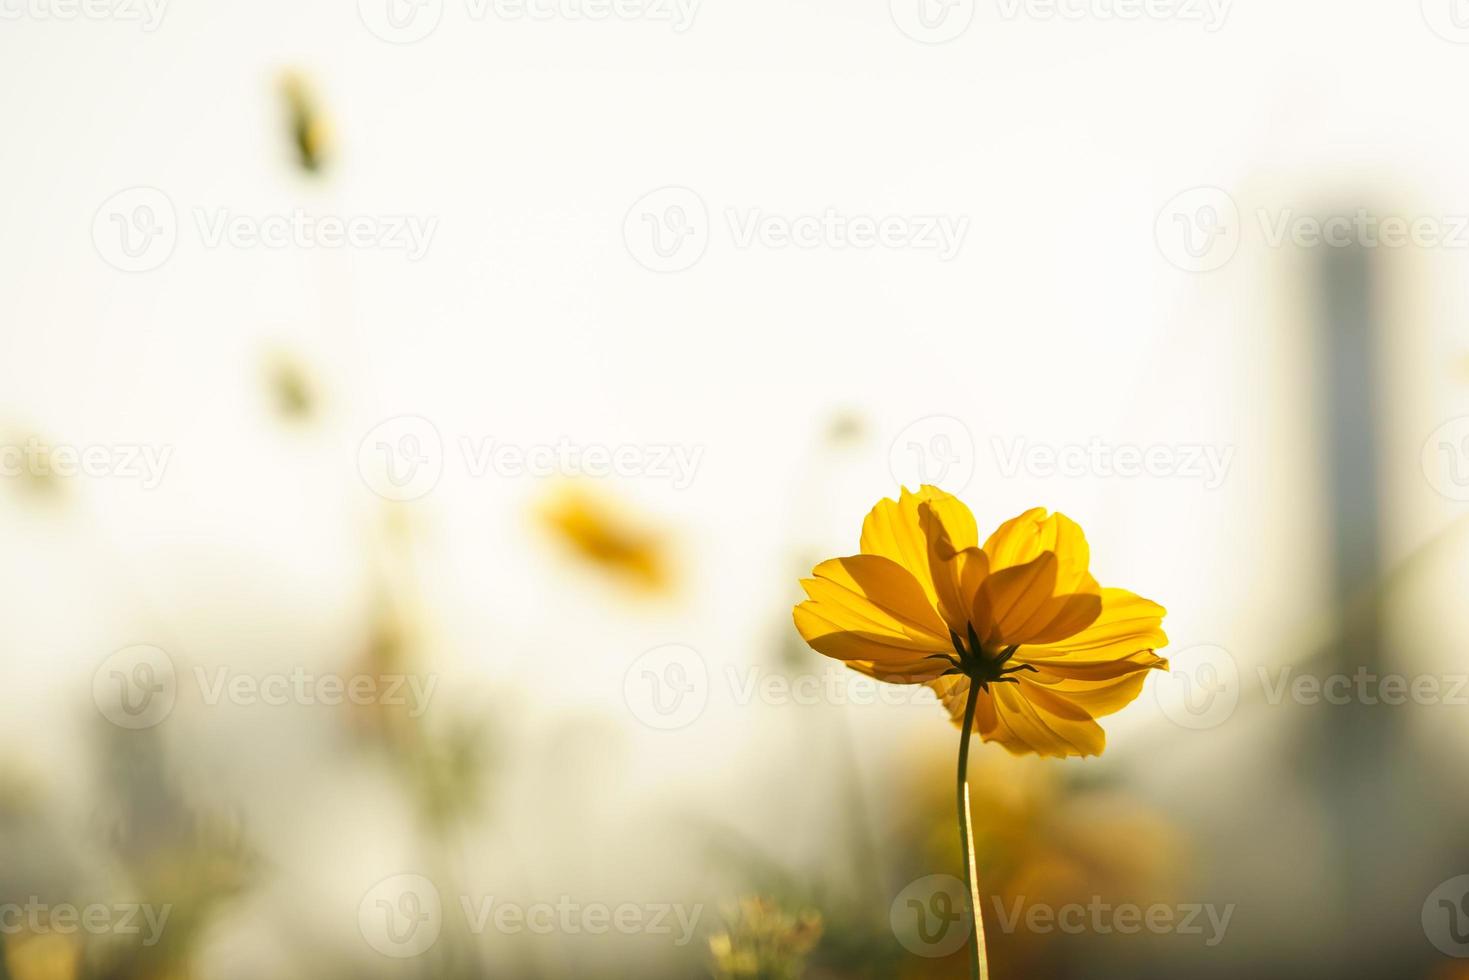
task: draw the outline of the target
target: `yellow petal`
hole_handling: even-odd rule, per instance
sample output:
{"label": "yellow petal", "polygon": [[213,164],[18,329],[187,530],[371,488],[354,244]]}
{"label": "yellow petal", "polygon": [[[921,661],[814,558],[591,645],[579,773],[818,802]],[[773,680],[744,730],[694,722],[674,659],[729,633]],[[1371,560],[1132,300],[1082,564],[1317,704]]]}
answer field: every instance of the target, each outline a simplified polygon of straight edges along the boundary
{"label": "yellow petal", "polygon": [[[955,497],[935,487],[924,485],[915,493],[902,489],[898,500],[883,498],[869,513],[864,521],[860,544],[862,553],[888,558],[908,570],[920,584],[931,603],[937,607],[938,601],[931,564],[930,533],[943,535],[952,549],[957,552],[978,545],[977,529],[973,516],[965,505]],[[930,527],[925,530],[919,508],[926,505],[932,517]]]}
{"label": "yellow petal", "polygon": [[1054,552],[1058,559],[1056,589],[1058,594],[1094,591],[1088,588],[1089,546],[1080,527],[1060,512],[1049,516],[1044,508],[1033,508],[1001,525],[986,541],[984,549],[989,556],[991,573],[1031,562],[1047,551]]}
{"label": "yellow petal", "polygon": [[1167,644],[1167,638],[1160,624],[1166,610],[1157,604],[1122,589],[1102,590],[1102,612],[1089,627],[1060,642],[1022,646],[1013,659],[1017,663],[1028,663],[1037,668],[1037,673],[1027,673],[1027,680],[1086,709],[1096,718],[1122,709],[1139,695],[1148,670],[1167,669],[1167,661],[1153,651]]}
{"label": "yellow petal", "polygon": [[987,646],[995,648],[1016,644],[1049,643],[1064,640],[1091,624],[1101,612],[1101,599],[1095,594],[1057,594],[1058,557],[1052,552],[1044,552],[1033,561],[993,572],[982,582],[974,600],[972,614],[976,629]]}
{"label": "yellow petal", "polygon": [[924,680],[948,665],[927,658],[933,653],[949,651],[948,631],[913,576],[894,562],[878,556],[862,555],[822,562],[802,584],[810,598],[796,607],[794,617],[798,631],[813,648],[874,676],[917,676]]}
{"label": "yellow petal", "polygon": [[989,569],[988,556],[975,545],[957,550],[935,509],[925,502],[919,509],[920,520],[928,542],[930,571],[940,613],[949,628],[962,637],[970,620],[974,598]]}
{"label": "yellow petal", "polygon": [[1167,645],[1167,637],[1160,625],[1166,611],[1162,606],[1122,589],[1110,588],[1101,590],[1102,609],[1096,620],[1085,629],[1063,640],[1022,647],[1014,659],[1052,668],[1074,668],[1081,665],[1121,661],[1141,652],[1151,652]]}
{"label": "yellow petal", "polygon": [[[1053,757],[1099,755],[1105,746],[1105,734],[1085,708],[1046,690],[1028,687],[1025,678],[1018,684],[992,684],[988,692],[982,691],[977,698],[973,729],[985,741],[999,743],[1013,754],[1034,754]],[[959,676],[948,676],[930,682],[957,726],[962,724],[970,680]]]}

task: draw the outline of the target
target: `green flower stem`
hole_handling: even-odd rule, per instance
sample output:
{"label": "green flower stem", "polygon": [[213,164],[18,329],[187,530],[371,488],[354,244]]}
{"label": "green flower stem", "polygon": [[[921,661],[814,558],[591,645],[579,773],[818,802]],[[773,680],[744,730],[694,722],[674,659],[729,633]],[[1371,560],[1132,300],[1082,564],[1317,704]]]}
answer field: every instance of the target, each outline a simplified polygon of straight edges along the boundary
{"label": "green flower stem", "polygon": [[972,980],[987,980],[989,976],[980,899],[978,890],[976,861],[970,837],[970,811],[967,781],[967,769],[970,739],[980,686],[971,679],[967,697],[959,751],[956,795],[957,801],[957,813],[965,878],[972,910],[973,931],[969,942],[971,974]]}

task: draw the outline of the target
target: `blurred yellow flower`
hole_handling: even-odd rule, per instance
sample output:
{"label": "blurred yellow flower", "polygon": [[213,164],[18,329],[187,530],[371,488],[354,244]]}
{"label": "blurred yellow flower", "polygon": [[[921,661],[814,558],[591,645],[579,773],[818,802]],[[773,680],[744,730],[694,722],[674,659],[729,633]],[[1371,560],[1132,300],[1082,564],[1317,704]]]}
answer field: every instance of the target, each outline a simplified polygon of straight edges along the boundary
{"label": "blurred yellow flower", "polygon": [[794,915],[786,913],[776,902],[765,898],[743,898],[727,917],[727,930],[711,935],[709,942],[714,976],[719,980],[798,980],[805,975],[806,958],[819,941],[823,931],[821,915],[813,910],[804,910]]}
{"label": "blurred yellow flower", "polygon": [[667,545],[663,535],[642,525],[630,517],[611,500],[592,493],[579,485],[569,484],[561,487],[541,511],[542,522],[578,557],[608,573],[648,590],[661,591],[669,586],[671,578]]}
{"label": "blurred yellow flower", "polygon": [[1161,606],[1121,589],[1102,589],[1089,572],[1089,548],[1080,527],[1062,515],[1034,508],[1001,525],[980,548],[975,518],[963,503],[944,491],[926,486],[877,503],[864,521],[859,555],[822,562],[803,583],[809,599],[795,607],[795,625],[811,647],[879,680],[932,685],[957,721],[972,715],[972,730],[1012,751],[1060,757],[1094,755],[1103,751],[1106,735],[1094,719],[1120,710],[1140,693],[1146,671],[1168,667],[1153,651],[1166,644]]}
{"label": "blurred yellow flower", "polygon": [[54,932],[14,934],[6,939],[4,946],[4,965],[7,977],[17,980],[71,980],[78,976],[81,948],[75,937]]}
{"label": "blurred yellow flower", "polygon": [[323,169],[330,147],[330,130],[315,94],[302,74],[293,71],[282,74],[280,88],[287,107],[289,134],[300,166],[308,172],[315,173]]}

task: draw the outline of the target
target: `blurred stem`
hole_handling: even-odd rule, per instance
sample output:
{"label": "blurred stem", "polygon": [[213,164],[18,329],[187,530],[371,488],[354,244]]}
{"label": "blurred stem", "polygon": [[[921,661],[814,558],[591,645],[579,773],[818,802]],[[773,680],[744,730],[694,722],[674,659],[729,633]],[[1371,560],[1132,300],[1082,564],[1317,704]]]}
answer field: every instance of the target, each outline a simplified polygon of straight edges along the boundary
{"label": "blurred stem", "polygon": [[988,980],[988,968],[980,899],[978,890],[976,860],[970,836],[970,810],[967,780],[967,768],[970,740],[979,689],[978,683],[970,679],[959,750],[956,794],[959,829],[966,884],[972,909],[973,931],[969,942],[971,974],[972,980]]}

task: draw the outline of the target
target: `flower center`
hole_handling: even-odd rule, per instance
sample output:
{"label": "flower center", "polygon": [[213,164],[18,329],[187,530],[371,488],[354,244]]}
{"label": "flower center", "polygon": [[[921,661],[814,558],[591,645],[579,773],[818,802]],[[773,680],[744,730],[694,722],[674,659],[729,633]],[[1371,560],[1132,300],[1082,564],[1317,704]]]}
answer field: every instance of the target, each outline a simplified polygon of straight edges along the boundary
{"label": "flower center", "polygon": [[1019,648],[1019,643],[996,650],[987,650],[980,641],[973,626],[970,622],[966,625],[967,641],[952,629],[949,633],[957,658],[946,654],[935,655],[935,659],[942,659],[951,666],[943,675],[960,674],[966,676],[983,690],[988,691],[990,684],[1007,683],[1018,683],[1018,679],[1010,675],[1026,670],[1038,672],[1035,666],[1023,663],[1007,665]]}

